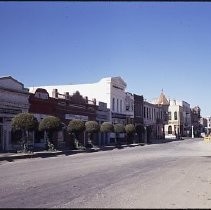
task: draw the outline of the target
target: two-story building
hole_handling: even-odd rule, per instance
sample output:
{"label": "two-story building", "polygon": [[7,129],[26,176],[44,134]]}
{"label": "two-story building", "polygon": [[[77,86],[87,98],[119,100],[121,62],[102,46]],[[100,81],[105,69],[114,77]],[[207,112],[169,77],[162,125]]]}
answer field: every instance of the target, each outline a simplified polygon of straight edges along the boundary
{"label": "two-story building", "polygon": [[95,83],[89,84],[62,85],[31,87],[29,88],[30,92],[34,92],[37,88],[43,88],[47,90],[50,94],[55,89],[57,89],[60,93],[64,93],[68,92],[72,94],[77,91],[91,99],[95,98],[96,100],[96,104],[99,105],[99,102],[103,102],[107,104],[107,108],[110,110],[109,113],[109,121],[115,124],[115,123],[119,123],[126,124],[128,120],[133,119],[134,115],[133,106],[133,97],[126,93],[126,89],[127,85],[125,81],[120,77],[106,77],[108,78],[103,78],[99,81]]}
{"label": "two-story building", "polygon": [[[79,119],[85,121],[92,120],[96,120],[97,114],[97,110],[98,108],[95,100],[88,100],[88,98],[82,96],[77,90],[72,96],[67,92],[64,94],[60,94],[57,89],[53,89],[53,96],[55,97],[50,97],[48,92],[42,88],[35,89],[35,93],[31,93],[29,97],[29,104],[30,102],[29,112],[34,114],[35,117],[40,121],[48,116],[54,116],[58,117],[65,126],[67,126],[70,120]],[[68,137],[64,131],[59,131],[54,144],[57,146],[64,146],[68,141]],[[35,138],[35,143],[39,143],[43,144],[45,140],[42,134],[38,133]],[[84,144],[84,139],[81,137],[81,143]]]}
{"label": "two-story building", "polygon": [[14,135],[12,131],[11,122],[12,118],[17,114],[24,112],[28,112],[29,105],[28,101],[29,93],[29,89],[25,88],[23,84],[12,77],[10,76],[3,76],[5,77],[0,77],[0,151],[6,151],[13,150],[13,145],[17,143],[13,141],[13,135]]}

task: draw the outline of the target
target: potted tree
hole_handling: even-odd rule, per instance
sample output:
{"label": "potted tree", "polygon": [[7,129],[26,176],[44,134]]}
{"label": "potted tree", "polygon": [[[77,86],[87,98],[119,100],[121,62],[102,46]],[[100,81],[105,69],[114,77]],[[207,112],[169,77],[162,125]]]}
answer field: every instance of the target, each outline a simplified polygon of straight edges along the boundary
{"label": "potted tree", "polygon": [[94,133],[97,133],[98,132],[100,127],[99,128],[99,124],[95,121],[87,121],[85,124],[86,131],[88,134],[88,142],[86,146],[88,148],[92,148],[93,146],[92,142]]}
{"label": "potted tree", "polygon": [[107,139],[107,134],[111,132],[114,132],[114,128],[113,124],[112,124],[109,122],[103,122],[100,127],[100,130],[103,134],[104,132],[104,138],[106,136]]}
{"label": "potted tree", "polygon": [[59,118],[54,116],[49,116],[45,118],[41,120],[41,121],[39,125],[39,130],[41,131],[45,131],[47,135],[46,141],[47,145],[46,145],[48,150],[52,151],[55,150],[55,145],[54,145],[52,140],[53,134],[54,132],[62,129],[62,124]]}
{"label": "potted tree", "polygon": [[132,124],[128,124],[125,126],[125,130],[127,134],[127,138],[129,143],[134,143],[134,137],[135,131],[136,133],[135,126]]}
{"label": "potted tree", "polygon": [[143,144],[144,143],[143,140],[143,135],[145,132],[144,126],[141,124],[137,124],[135,127],[136,132],[138,135],[139,143]]}
{"label": "potted tree", "polygon": [[119,134],[121,133],[125,133],[125,126],[122,124],[115,124],[114,127],[114,131],[116,135],[116,143],[119,147],[121,144],[121,143],[119,139]]}
{"label": "potted tree", "polygon": [[28,144],[28,132],[34,130],[36,130],[38,127],[38,122],[36,117],[33,116],[35,115],[28,113],[19,113],[21,114],[17,114],[12,120],[12,129],[17,130],[21,130],[22,134],[21,141],[22,152],[27,152],[29,151]]}
{"label": "potted tree", "polygon": [[74,138],[74,145],[75,149],[78,149],[79,145],[79,141],[78,139],[80,134],[84,132],[85,128],[85,123],[81,120],[74,119],[76,120],[71,120],[68,125],[67,130],[69,133],[73,134]]}

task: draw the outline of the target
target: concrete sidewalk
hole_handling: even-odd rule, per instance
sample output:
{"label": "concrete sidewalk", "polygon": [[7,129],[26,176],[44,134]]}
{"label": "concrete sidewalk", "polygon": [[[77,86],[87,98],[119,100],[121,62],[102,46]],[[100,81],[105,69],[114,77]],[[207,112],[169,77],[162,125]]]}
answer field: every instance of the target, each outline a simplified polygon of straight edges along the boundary
{"label": "concrete sidewalk", "polygon": [[42,158],[59,156],[60,155],[71,155],[79,153],[86,153],[102,151],[125,148],[126,147],[132,147],[141,145],[143,144],[138,143],[136,144],[130,144],[118,146],[112,146],[96,147],[89,149],[68,150],[64,150],[48,151],[46,150],[37,152],[27,153],[0,153],[0,161],[7,161],[11,162],[17,159],[36,158],[40,157]]}

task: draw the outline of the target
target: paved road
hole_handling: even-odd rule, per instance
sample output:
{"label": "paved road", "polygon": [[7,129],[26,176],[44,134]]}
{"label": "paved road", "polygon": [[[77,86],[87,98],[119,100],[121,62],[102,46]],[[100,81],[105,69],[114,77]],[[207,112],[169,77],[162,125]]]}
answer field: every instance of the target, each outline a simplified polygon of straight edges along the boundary
{"label": "paved road", "polygon": [[187,140],[177,141],[163,144],[159,144],[140,146],[131,148],[117,149],[110,151],[102,151],[94,153],[44,158],[17,160],[14,162],[0,162],[0,208],[8,208],[12,207],[19,208],[81,208],[211,208],[211,144],[205,143],[199,139],[189,139]]}

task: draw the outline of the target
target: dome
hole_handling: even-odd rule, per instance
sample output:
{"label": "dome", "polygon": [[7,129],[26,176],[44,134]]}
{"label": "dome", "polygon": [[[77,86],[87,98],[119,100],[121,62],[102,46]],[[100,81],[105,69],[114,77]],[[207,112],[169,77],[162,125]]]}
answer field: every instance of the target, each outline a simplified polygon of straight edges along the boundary
{"label": "dome", "polygon": [[169,105],[169,102],[166,98],[163,92],[163,89],[158,99],[157,100],[157,104],[162,105]]}

